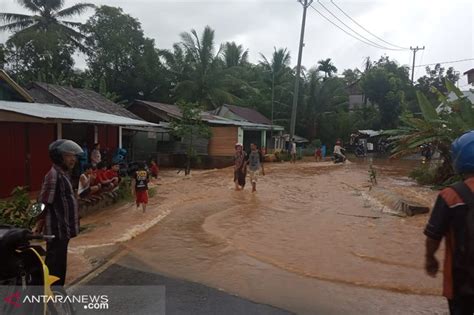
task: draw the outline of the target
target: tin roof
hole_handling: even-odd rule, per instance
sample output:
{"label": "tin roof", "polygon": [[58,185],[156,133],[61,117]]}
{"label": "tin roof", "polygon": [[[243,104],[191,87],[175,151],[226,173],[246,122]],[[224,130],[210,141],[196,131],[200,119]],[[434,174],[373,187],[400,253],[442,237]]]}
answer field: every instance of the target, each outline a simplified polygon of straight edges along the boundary
{"label": "tin roof", "polygon": [[0,111],[14,112],[19,114],[59,122],[86,123],[91,123],[126,126],[159,126],[142,120],[138,120],[126,117],[120,116],[84,109],[74,108],[58,105],[47,104],[4,101],[0,100]]}
{"label": "tin roof", "polygon": [[232,105],[226,104],[222,106],[226,107],[232,112],[236,115],[249,122],[254,123],[265,125],[270,125],[272,124],[271,120],[266,117],[256,110],[251,108]]}
{"label": "tin roof", "polygon": [[44,83],[42,82],[33,82],[27,87],[30,95],[32,95],[36,102],[49,104],[58,102],[60,104],[75,108],[79,108],[126,117],[138,120],[142,120],[140,118],[122,106],[113,102],[100,94],[92,90]]}
{"label": "tin roof", "polygon": [[[273,126],[266,124],[256,123],[245,121],[230,119],[221,116],[215,115],[211,112],[201,112],[201,119],[206,122],[210,124],[219,125],[228,125],[239,126],[244,129],[259,130],[283,130],[284,128],[280,126],[274,125]],[[168,116],[173,118],[180,119],[182,116],[180,108],[176,105],[167,104],[147,101],[140,100],[136,100],[135,104],[139,105],[140,104],[150,106],[155,109],[165,112]]]}

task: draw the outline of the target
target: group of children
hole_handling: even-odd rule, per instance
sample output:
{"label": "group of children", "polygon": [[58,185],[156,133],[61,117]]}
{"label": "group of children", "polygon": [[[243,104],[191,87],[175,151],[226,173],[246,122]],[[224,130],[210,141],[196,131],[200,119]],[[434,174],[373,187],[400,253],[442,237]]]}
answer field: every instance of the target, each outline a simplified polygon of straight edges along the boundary
{"label": "group of children", "polygon": [[105,162],[99,162],[96,167],[92,164],[88,164],[84,165],[83,173],[79,176],[78,195],[81,199],[97,196],[98,194],[106,192],[112,192],[116,190],[120,182],[119,169],[119,165],[113,162],[108,170]]}
{"label": "group of children", "polygon": [[[95,166],[92,164],[85,164],[83,168],[83,173],[80,175],[77,193],[80,199],[100,199],[100,194],[108,194],[114,197],[117,193],[117,190],[121,180],[119,172],[120,166],[118,163],[112,163],[108,169],[106,163],[102,161]],[[159,170],[157,163],[152,160],[148,168],[144,162],[137,163],[137,169],[130,174],[132,180],[131,185],[132,195],[135,197],[137,209],[141,204],[143,212],[145,212],[148,201],[148,184],[150,180],[150,177],[157,178]]]}

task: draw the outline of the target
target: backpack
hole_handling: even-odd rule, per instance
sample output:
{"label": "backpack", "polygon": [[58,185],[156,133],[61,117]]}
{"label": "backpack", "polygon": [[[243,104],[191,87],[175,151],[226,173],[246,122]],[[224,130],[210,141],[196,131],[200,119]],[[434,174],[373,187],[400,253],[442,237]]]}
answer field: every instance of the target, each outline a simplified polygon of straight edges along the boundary
{"label": "backpack", "polygon": [[464,223],[465,227],[458,236],[463,238],[465,242],[457,241],[455,245],[455,250],[457,257],[454,261],[454,266],[463,275],[459,275],[456,287],[457,293],[463,296],[470,295],[474,295],[474,194],[469,187],[462,181],[451,186],[458,194],[466,204],[468,208],[467,214],[464,219]]}

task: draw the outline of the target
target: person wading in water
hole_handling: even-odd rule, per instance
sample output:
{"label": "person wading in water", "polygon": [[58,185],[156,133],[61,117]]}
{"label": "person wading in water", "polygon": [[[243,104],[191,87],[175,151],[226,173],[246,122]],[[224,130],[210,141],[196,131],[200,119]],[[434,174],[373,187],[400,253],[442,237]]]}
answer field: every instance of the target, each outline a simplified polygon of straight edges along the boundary
{"label": "person wading in water", "polygon": [[241,190],[244,188],[246,181],[245,183],[246,173],[246,153],[243,149],[243,145],[241,143],[237,143],[235,146],[234,165],[234,176],[235,190]]}

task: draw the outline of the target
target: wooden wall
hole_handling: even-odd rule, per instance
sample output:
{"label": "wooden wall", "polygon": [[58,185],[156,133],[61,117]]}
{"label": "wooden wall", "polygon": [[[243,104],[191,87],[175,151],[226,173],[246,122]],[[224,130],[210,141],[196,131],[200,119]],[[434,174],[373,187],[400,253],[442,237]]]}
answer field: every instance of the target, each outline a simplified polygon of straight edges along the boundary
{"label": "wooden wall", "polygon": [[211,131],[212,135],[209,141],[209,147],[208,151],[210,156],[233,156],[235,152],[235,145],[238,140],[238,127],[232,126],[226,127],[211,127]]}

